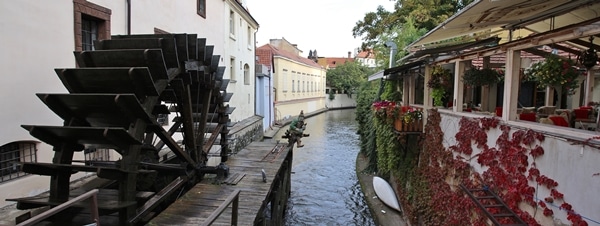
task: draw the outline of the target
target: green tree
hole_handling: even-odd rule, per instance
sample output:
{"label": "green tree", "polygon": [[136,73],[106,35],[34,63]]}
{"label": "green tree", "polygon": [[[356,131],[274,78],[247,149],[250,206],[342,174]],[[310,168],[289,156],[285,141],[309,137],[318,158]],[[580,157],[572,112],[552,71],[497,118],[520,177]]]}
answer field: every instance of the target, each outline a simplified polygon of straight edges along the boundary
{"label": "green tree", "polygon": [[327,82],[329,86],[346,92],[349,96],[350,95],[356,92],[358,87],[363,83],[367,82],[367,77],[372,74],[374,70],[363,65],[358,62],[346,62],[346,63],[339,65],[335,68],[327,71]]}
{"label": "green tree", "polygon": [[397,0],[395,4],[395,12],[390,12],[379,6],[375,12],[366,13],[363,20],[357,21],[352,31],[355,38],[362,37],[363,41],[362,48],[365,49],[372,46],[381,41],[381,35],[388,33],[392,33],[394,29],[401,27],[406,23],[408,18],[414,18],[414,25],[417,30],[424,29],[428,31],[434,28],[439,24],[446,20],[472,2],[474,0]]}

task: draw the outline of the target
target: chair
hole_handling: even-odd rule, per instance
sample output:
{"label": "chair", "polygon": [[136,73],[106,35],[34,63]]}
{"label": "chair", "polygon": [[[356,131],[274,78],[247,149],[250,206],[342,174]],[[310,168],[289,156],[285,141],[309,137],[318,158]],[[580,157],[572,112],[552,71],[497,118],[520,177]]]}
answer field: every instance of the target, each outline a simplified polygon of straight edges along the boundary
{"label": "chair", "polygon": [[519,119],[522,120],[527,121],[536,122],[536,113],[532,112],[528,112],[530,113],[523,113],[519,114]]}
{"label": "chair", "polygon": [[496,107],[495,112],[498,117],[502,117],[502,109],[504,108],[500,107]]}
{"label": "chair", "polygon": [[546,116],[550,115],[555,114],[556,106],[543,106],[539,108],[538,109],[538,114],[540,114],[540,116]]}
{"label": "chair", "polygon": [[564,116],[556,115],[552,115],[548,117],[553,123],[553,124],[558,126],[569,127],[569,123],[568,122],[565,118]]}
{"label": "chair", "polygon": [[580,107],[579,109],[574,109],[573,112],[575,116],[574,123],[575,121],[575,123],[574,127],[577,128],[588,129],[588,127],[595,127],[596,121],[596,119],[590,117],[590,115],[591,109],[587,108]]}
{"label": "chair", "polygon": [[595,120],[589,117],[590,110],[586,109],[578,108],[580,109],[575,109],[573,110],[575,117],[575,121],[590,122],[594,122]]}

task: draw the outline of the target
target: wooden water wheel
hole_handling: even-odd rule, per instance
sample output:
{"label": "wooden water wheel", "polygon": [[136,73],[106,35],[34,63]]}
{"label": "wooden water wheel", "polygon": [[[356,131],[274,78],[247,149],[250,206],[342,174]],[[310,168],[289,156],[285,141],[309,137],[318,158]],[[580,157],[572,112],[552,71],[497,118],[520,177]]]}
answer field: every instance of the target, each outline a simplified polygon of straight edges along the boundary
{"label": "wooden water wheel", "polygon": [[[51,176],[49,194],[8,200],[17,202],[20,210],[61,204],[88,190],[99,188],[98,207],[105,225],[112,221],[119,225],[132,225],[139,224],[173,200],[173,196],[202,179],[204,173],[219,173],[219,167],[206,167],[210,149],[219,149],[222,162],[226,161],[229,150],[227,141],[229,114],[235,109],[224,104],[233,96],[225,91],[229,81],[223,78],[225,67],[219,67],[220,55],[213,55],[213,46],[206,45],[206,40],[199,38],[194,34],[155,34],[149,35],[120,35],[95,42],[95,51],[74,52],[78,68],[54,69],[69,93],[61,94],[36,94],[40,99],[65,122],[63,126],[23,125],[34,137],[53,146],[54,157],[51,163],[22,163],[22,170],[27,173]],[[95,148],[115,150],[120,155],[118,161],[84,162],[74,159],[74,153]],[[83,186],[73,190],[70,186],[71,175],[77,172],[94,172],[101,183]],[[78,217],[85,214],[85,208],[72,208],[71,213],[49,220],[63,226],[67,222],[76,222]],[[156,120],[165,115],[171,115],[173,124],[165,128]],[[220,147],[215,145],[218,136]]]}

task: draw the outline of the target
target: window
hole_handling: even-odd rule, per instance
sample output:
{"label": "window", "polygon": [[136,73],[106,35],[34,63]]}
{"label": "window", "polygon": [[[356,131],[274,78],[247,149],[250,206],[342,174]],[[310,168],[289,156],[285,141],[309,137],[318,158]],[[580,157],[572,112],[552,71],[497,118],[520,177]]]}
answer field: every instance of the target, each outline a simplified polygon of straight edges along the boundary
{"label": "window", "polygon": [[84,0],[73,0],[74,7],[75,27],[74,25],[75,43],[75,51],[92,50],[93,48],[93,41],[100,39],[108,39],[110,36],[110,20],[111,10],[106,8]]}
{"label": "window", "polygon": [[288,71],[287,69],[283,69],[282,78],[283,87],[282,92],[287,92],[288,90],[288,80],[287,82],[288,76]]}
{"label": "window", "polygon": [[298,92],[302,91],[300,89],[300,81],[298,81],[297,84],[297,92]]}
{"label": "window", "polygon": [[93,42],[98,39],[98,23],[94,20],[93,19],[86,16],[82,16],[82,25],[81,29],[82,41],[82,50],[87,51],[94,50]]}
{"label": "window", "polygon": [[235,58],[231,58],[230,61],[230,78],[232,82],[235,82],[236,81],[235,74]]}
{"label": "window", "polygon": [[197,14],[204,18],[206,18],[206,0],[197,0]]}
{"label": "window", "polygon": [[253,46],[252,43],[252,33],[251,28],[249,25],[247,28],[247,39],[248,45],[249,47]]}
{"label": "window", "polygon": [[292,91],[294,94],[295,90],[294,86],[295,84],[295,80],[292,80]]}
{"label": "window", "polygon": [[37,151],[35,142],[13,142],[8,144],[7,144],[0,147],[0,182],[10,181],[27,175],[27,174],[21,171],[20,164],[22,162],[37,162]]}
{"label": "window", "polygon": [[229,22],[229,30],[231,35],[234,36],[235,36],[235,15],[233,11],[230,11]]}
{"label": "window", "polygon": [[88,165],[94,165],[94,161],[109,161],[110,159],[110,153],[109,149],[86,148],[84,151],[85,164]]}
{"label": "window", "polygon": [[248,64],[245,64],[244,67],[244,84],[246,85],[250,85],[250,68]]}

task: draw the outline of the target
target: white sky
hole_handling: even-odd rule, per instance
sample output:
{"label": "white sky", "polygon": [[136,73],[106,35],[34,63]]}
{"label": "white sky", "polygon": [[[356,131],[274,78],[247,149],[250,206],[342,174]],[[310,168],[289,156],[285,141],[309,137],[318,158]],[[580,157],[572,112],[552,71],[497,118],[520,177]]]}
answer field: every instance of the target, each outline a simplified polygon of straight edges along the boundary
{"label": "white sky", "polygon": [[378,5],[384,6],[388,11],[393,10],[394,1],[386,0],[245,0],[250,13],[259,24],[257,35],[257,47],[269,43],[269,39],[279,39],[284,38],[293,44],[297,44],[298,48],[303,51],[302,56],[307,57],[309,50],[316,50],[319,57],[347,57],[348,51],[354,52],[354,48],[359,48],[362,42],[361,38],[354,39],[352,35],[352,29],[358,21],[363,19],[365,14],[369,12],[376,12]]}

